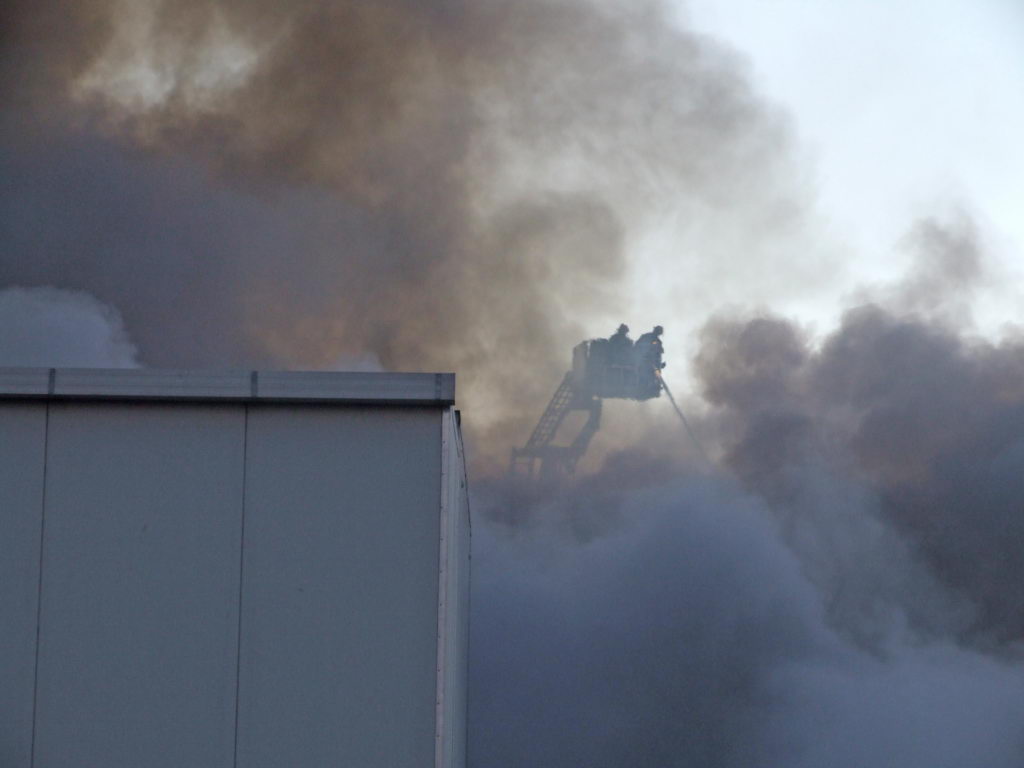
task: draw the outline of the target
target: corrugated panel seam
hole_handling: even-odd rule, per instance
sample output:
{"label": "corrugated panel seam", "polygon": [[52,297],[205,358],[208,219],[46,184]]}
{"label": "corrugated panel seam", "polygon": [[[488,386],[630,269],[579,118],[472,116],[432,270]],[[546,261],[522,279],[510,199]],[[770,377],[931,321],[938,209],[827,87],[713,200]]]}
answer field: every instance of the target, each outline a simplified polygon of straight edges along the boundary
{"label": "corrugated panel seam", "polygon": [[444,409],[441,421],[441,476],[440,480],[439,531],[438,608],[436,697],[435,706],[435,768],[445,768],[445,728],[447,653],[447,620],[448,598],[447,592],[448,550],[448,508],[452,500],[449,493],[448,476],[454,469],[450,466],[449,451],[449,442],[452,429],[452,408]]}

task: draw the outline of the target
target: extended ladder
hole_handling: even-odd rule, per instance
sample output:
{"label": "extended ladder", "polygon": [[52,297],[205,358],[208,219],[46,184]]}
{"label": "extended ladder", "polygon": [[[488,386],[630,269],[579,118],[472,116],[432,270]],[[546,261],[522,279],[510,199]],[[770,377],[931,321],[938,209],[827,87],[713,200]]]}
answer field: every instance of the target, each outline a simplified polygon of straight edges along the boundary
{"label": "extended ladder", "polygon": [[[573,473],[579,460],[585,453],[590,441],[600,426],[601,398],[585,395],[574,387],[572,373],[567,373],[545,409],[524,448],[512,450],[510,470],[513,474],[521,474],[531,479],[538,477],[544,481],[556,479]],[[561,446],[551,444],[567,414],[574,410],[588,412],[588,419],[581,431],[569,446]]]}

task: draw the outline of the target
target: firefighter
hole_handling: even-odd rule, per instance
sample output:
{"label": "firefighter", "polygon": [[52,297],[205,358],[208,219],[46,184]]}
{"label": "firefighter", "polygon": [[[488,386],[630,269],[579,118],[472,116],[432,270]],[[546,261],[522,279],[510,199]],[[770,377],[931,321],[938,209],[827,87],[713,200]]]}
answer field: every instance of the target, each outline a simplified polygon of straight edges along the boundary
{"label": "firefighter", "polygon": [[641,335],[636,341],[635,348],[638,364],[650,362],[653,369],[660,370],[666,366],[662,363],[663,347],[660,337],[663,332],[662,326],[658,325],[650,332]]}
{"label": "firefighter", "polygon": [[628,338],[629,328],[626,324],[620,324],[617,329],[615,334],[613,334],[608,340],[613,343],[619,343],[626,342],[632,345],[632,340]]}
{"label": "firefighter", "polygon": [[610,358],[611,362],[621,365],[630,365],[631,352],[633,348],[633,341],[628,337],[629,330],[628,326],[621,323],[616,332],[608,339],[610,352]]}
{"label": "firefighter", "polygon": [[639,389],[647,396],[655,396],[660,390],[659,372],[666,366],[662,360],[663,346],[660,337],[663,332],[662,326],[658,325],[650,332],[641,335],[637,340],[634,347]]}

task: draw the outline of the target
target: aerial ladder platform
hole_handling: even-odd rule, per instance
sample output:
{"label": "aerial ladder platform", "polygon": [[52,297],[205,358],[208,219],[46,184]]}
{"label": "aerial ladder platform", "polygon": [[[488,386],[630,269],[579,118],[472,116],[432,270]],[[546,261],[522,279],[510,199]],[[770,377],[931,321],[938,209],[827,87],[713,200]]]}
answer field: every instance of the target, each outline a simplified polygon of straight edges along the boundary
{"label": "aerial ladder platform", "polygon": [[[600,426],[602,403],[605,398],[626,399],[641,401],[659,397],[664,386],[661,377],[661,342],[649,334],[653,343],[635,346],[624,336],[584,341],[573,348],[572,368],[564,377],[544,411],[524,447],[512,449],[509,471],[511,475],[545,483],[559,480],[572,475]],[[566,417],[573,412],[583,412],[587,414],[583,427],[569,444],[555,444],[555,439]]]}

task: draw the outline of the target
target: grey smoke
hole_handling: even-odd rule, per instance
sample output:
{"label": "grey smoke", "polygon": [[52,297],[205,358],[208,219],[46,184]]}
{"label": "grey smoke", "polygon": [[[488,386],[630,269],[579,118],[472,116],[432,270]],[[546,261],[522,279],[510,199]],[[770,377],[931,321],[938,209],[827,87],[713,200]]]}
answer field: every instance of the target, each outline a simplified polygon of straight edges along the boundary
{"label": "grey smoke", "polygon": [[[997,645],[1019,642],[1024,632],[1024,593],[1019,589],[1024,573],[1018,545],[1024,536],[1022,460],[1024,449],[1024,342],[1013,337],[998,343],[967,337],[943,324],[869,305],[849,310],[840,327],[815,350],[795,326],[779,318],[725,319],[709,324],[696,366],[707,399],[714,404],[728,466],[752,492],[759,494],[773,508],[795,537],[830,516],[856,521],[861,528],[880,527],[877,545],[898,533],[906,542],[903,554],[892,544],[869,546],[851,566],[870,565],[892,574],[891,562],[908,568],[899,590],[914,627],[923,632],[951,632],[953,637]],[[936,605],[921,596],[935,593],[910,573],[922,564],[949,589],[949,606]],[[849,547],[854,540],[833,522],[824,526],[839,546]],[[837,548],[824,556],[826,567],[841,567]]]}
{"label": "grey smoke", "polygon": [[[724,298],[754,281],[781,291],[821,257],[794,255],[788,236],[801,228],[804,194],[794,169],[787,119],[752,90],[743,60],[720,44],[671,23],[659,4],[545,0],[330,2],[268,2],[47,0],[4,5],[2,147],[10,192],[0,203],[0,284],[55,285],[89,292],[122,310],[146,364],[171,367],[226,366],[328,367],[339,358],[372,354],[389,370],[458,370],[463,404],[474,409],[477,460],[504,460],[510,435],[525,440],[532,416],[566,366],[573,343],[623,319],[632,253],[651,218],[670,216],[684,224],[675,265],[663,277],[682,280],[678,295],[690,305],[705,306],[709,295],[699,283],[716,281]],[[234,54],[217,67],[217,44]]]}
{"label": "grey smoke", "polygon": [[485,765],[846,766],[1018,766],[1024,761],[1022,623],[1024,456],[1024,341],[979,339],[949,322],[967,284],[947,278],[950,260],[965,255],[977,280],[983,274],[981,253],[965,247],[961,224],[929,221],[915,228],[921,259],[904,284],[877,291],[882,302],[851,307],[835,330],[819,340],[783,316],[720,316],[706,325],[694,368],[707,408],[698,426],[721,459],[721,474],[709,474],[675,453],[639,446],[613,453],[598,472],[553,495],[517,497],[501,484],[478,483],[477,514],[492,522],[477,533],[474,657],[473,754]]}
{"label": "grey smoke", "polygon": [[0,365],[32,367],[135,367],[137,352],[127,335],[120,315],[116,309],[102,303],[85,293],[43,287],[30,289],[14,287],[0,290]]}
{"label": "grey smoke", "polygon": [[[955,766],[1016,767],[1022,763],[1021,579],[1024,359],[1019,341],[983,342],[963,334],[959,299],[984,276],[976,233],[925,222],[907,242],[929,258],[915,280],[861,302],[821,344],[783,316],[721,316],[706,326],[694,368],[708,410],[697,427],[724,465],[720,476],[697,471],[646,423],[594,473],[559,493],[509,504],[491,481],[511,442],[523,437],[563,372],[571,344],[620,321],[636,238],[651,213],[673,212],[685,225],[677,256],[658,277],[694,276],[679,293],[679,306],[742,299],[745,282],[805,291],[821,254],[792,246],[804,215],[786,119],[755,93],[741,59],[710,39],[670,26],[657,5],[534,0],[338,3],[36,1],[5,3],[0,13],[0,155],[6,187],[0,199],[0,286],[58,287],[13,295],[26,349],[45,365],[67,364],[68,328],[94,330],[87,364],[134,359],[110,307],[121,313],[145,365],[217,367],[361,365],[458,371],[477,492],[471,750],[477,766]],[[208,80],[209,37],[223,32],[262,52],[235,84],[218,91]],[[128,90],[141,70],[161,94]],[[150,27],[126,11],[154,9]]]}
{"label": "grey smoke", "polygon": [[[493,538],[494,528],[479,529],[475,565],[471,755],[477,766],[637,766],[831,766],[898,765],[910,768],[1012,768],[1024,760],[1024,733],[1018,715],[1024,702],[1024,667],[959,646],[949,637],[909,643],[896,605],[869,650],[836,628],[827,606],[830,596],[806,576],[806,563],[782,535],[769,507],[727,482],[684,473],[676,482],[630,496],[621,504],[625,522],[616,532],[582,545],[552,544],[550,529],[510,540]],[[853,564],[852,577],[860,570],[889,567],[887,562]]]}

